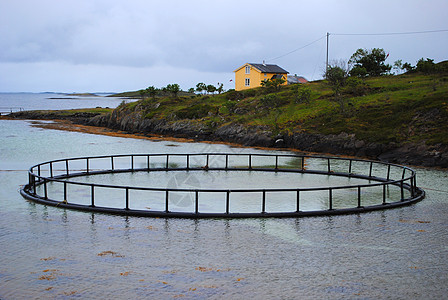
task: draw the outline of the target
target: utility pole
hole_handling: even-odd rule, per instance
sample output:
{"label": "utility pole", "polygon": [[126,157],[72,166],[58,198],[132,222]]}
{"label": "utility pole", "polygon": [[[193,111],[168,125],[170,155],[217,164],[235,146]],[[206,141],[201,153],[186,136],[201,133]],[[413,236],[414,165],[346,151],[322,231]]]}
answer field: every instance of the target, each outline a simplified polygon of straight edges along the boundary
{"label": "utility pole", "polygon": [[326,38],[326,67],[325,78],[327,75],[329,64],[329,37],[330,33],[328,32],[327,31]]}

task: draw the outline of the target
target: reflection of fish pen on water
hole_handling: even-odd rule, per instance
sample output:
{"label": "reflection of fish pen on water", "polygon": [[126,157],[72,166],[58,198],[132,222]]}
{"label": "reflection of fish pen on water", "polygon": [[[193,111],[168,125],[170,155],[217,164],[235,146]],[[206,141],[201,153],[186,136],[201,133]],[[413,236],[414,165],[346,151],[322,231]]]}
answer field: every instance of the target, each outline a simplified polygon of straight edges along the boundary
{"label": "reflection of fish pen on water", "polygon": [[356,159],[280,154],[242,154],[206,153],[202,154],[160,154],[126,155],[76,158],[49,162],[33,166],[29,173],[29,183],[20,191],[25,198],[45,204],[68,208],[130,215],[188,217],[270,217],[324,215],[361,212],[395,207],[411,204],[424,198],[424,191],[416,186],[415,173],[412,169],[397,165]]}

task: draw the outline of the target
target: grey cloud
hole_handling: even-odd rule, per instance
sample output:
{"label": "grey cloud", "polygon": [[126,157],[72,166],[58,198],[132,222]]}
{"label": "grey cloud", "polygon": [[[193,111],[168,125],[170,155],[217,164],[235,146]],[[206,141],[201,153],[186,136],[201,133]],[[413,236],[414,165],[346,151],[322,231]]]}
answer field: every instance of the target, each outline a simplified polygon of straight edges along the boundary
{"label": "grey cloud", "polygon": [[[40,0],[37,6],[35,0],[0,1],[0,62],[7,64],[15,63],[18,70],[27,63],[60,63],[64,63],[64,70],[69,70],[69,66],[91,66],[108,68],[112,67],[133,68],[150,70],[162,66],[174,67],[166,77],[175,81],[186,80],[182,77],[176,78],[174,69],[198,71],[195,75],[209,73],[229,73],[245,61],[258,62],[278,57],[325,35],[327,31],[331,33],[361,33],[398,32],[440,29],[446,29],[445,13],[448,8],[446,1],[423,2],[414,0],[379,1],[301,1],[285,0],[281,4],[270,1],[243,1],[239,0],[215,1],[182,1],[178,0],[154,1],[135,0],[119,1],[106,0],[76,1],[69,0],[61,1]],[[380,47],[390,51],[390,60],[402,59],[413,63],[423,55],[437,60],[446,59],[447,42],[446,35],[432,36],[403,36],[389,37],[343,36],[330,35],[330,59],[348,59],[357,48]],[[320,78],[325,60],[325,39],[317,43],[271,62],[279,64],[292,73],[298,73],[312,79]],[[427,18],[422,17],[423,12],[431,17]],[[207,79],[195,78],[199,82]]]}

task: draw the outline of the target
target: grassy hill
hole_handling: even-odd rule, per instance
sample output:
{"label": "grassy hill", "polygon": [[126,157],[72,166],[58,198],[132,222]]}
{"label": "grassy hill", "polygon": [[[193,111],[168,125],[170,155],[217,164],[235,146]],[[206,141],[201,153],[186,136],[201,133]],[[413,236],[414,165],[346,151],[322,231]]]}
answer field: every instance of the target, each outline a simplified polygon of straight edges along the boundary
{"label": "grassy hill", "polygon": [[[129,98],[135,98],[139,99],[142,98],[141,92],[144,90],[139,90],[137,91],[130,91],[118,93],[106,96],[106,97],[110,97]],[[160,98],[167,97],[171,94],[168,92],[160,91],[160,89],[157,93],[157,98]],[[179,96],[190,96],[193,94],[184,91],[180,91],[179,94]]]}
{"label": "grassy hill", "polygon": [[128,103],[124,101],[115,109],[96,109],[53,111],[39,111],[17,112],[0,118],[53,119],[64,119],[79,124],[90,125],[146,135],[151,134],[193,138],[199,140],[232,142],[249,146],[276,147],[285,147],[308,151],[365,157],[399,163],[448,168],[448,74],[428,75],[415,73],[402,75],[350,80],[338,100],[326,80],[302,84],[283,86],[278,90],[260,88],[241,91],[230,91],[217,95],[204,95],[182,94],[177,97],[161,95]]}
{"label": "grassy hill", "polygon": [[342,96],[344,107],[335,99],[332,89],[324,80],[305,84],[310,93],[308,102],[301,99],[299,89],[303,89],[303,85],[292,85],[281,87],[280,91],[275,91],[259,88],[239,92],[231,91],[218,95],[207,95],[149,98],[135,102],[121,105],[118,109],[130,112],[137,112],[147,119],[163,119],[167,121],[191,120],[205,124],[211,129],[217,128],[223,125],[234,123],[250,126],[264,126],[270,129],[273,134],[288,134],[300,132],[337,135],[343,132],[355,135],[357,139],[382,144],[402,144],[407,142],[448,145],[448,75],[405,74],[397,76],[386,76],[366,79],[344,88]]}

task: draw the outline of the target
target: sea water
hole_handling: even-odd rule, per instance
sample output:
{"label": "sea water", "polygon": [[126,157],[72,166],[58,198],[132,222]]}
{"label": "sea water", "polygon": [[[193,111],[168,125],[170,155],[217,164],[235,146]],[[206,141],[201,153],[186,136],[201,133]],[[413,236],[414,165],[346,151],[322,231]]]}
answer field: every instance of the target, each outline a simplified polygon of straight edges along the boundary
{"label": "sea water", "polygon": [[26,120],[0,120],[0,299],[37,299],[100,298],[131,299],[151,298],[214,299],[242,299],[251,297],[257,299],[327,299],[350,298],[375,299],[381,298],[402,299],[424,298],[443,299],[448,291],[448,171],[417,168],[417,184],[428,192],[426,199],[412,206],[364,214],[326,217],[275,219],[218,219],[198,220],[126,217],[73,211],[40,205],[26,201],[18,193],[19,187],[27,181],[27,169],[36,163],[61,158],[110,154],[145,153],[234,152],[256,152],[260,150],[201,143],[182,143],[170,141],[154,141],[96,135],[38,128]]}
{"label": "sea water", "polygon": [[66,94],[52,93],[0,93],[0,112],[16,111],[21,110],[57,110],[83,108],[94,108],[99,107],[108,108],[114,108],[124,101],[126,102],[133,101],[132,99],[125,99],[114,97],[106,97],[106,93],[99,96],[93,96],[86,97]]}

